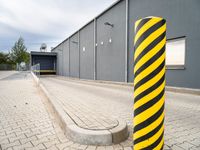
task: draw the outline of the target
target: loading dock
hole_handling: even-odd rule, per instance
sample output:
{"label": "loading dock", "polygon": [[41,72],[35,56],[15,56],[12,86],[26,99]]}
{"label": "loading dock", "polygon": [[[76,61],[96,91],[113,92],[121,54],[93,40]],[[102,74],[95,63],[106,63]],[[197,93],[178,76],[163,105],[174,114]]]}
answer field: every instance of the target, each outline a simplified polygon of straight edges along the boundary
{"label": "loading dock", "polygon": [[39,70],[36,71],[40,72],[40,75],[49,74],[56,74],[56,67],[57,53],[47,52],[41,52],[31,51],[30,55],[31,61],[31,66],[33,66],[39,64]]}

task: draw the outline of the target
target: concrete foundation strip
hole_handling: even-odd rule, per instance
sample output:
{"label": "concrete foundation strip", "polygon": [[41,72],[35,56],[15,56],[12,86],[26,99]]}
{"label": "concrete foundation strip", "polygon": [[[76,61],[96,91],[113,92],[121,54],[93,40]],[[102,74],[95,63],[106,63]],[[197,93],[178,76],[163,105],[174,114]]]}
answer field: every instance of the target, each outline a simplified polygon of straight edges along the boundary
{"label": "concrete foundation strip", "polygon": [[81,144],[98,145],[106,145],[117,144],[127,139],[129,134],[128,131],[127,125],[124,121],[118,120],[118,126],[115,127],[111,129],[99,130],[94,130],[84,129],[76,125],[71,119],[58,104],[56,101],[54,101],[52,97],[46,89],[40,82],[38,78],[32,73],[34,80],[39,87],[42,92],[43,92],[54,109],[56,115],[59,119],[60,124],[62,128],[66,134],[68,136],[75,142],[77,142]]}
{"label": "concrete foundation strip", "polygon": [[[116,85],[125,86],[129,86],[133,87],[133,83],[120,82],[112,81],[96,80],[80,79],[79,78],[67,77],[59,76],[59,77],[54,75],[57,78],[64,80],[73,80],[81,82],[90,82],[94,84],[99,83],[105,84],[108,85]],[[166,86],[166,91],[170,92],[181,93],[187,94],[200,95],[200,89],[194,89],[190,88],[178,87]],[[52,75],[50,76],[51,78],[52,76]]]}

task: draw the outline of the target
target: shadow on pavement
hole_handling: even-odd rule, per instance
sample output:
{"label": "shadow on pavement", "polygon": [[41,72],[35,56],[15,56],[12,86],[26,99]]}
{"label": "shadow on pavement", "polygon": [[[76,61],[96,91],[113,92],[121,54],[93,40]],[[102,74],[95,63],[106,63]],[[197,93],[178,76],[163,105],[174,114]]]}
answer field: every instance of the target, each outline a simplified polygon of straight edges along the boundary
{"label": "shadow on pavement", "polygon": [[28,71],[24,71],[22,72],[18,72],[10,75],[4,78],[0,79],[0,81],[13,80],[19,80],[27,78],[29,72]]}

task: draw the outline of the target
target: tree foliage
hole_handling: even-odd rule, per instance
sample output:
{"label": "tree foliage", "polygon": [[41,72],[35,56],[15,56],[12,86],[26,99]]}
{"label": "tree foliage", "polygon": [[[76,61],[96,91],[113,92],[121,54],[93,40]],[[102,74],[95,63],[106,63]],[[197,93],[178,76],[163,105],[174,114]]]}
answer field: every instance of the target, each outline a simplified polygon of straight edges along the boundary
{"label": "tree foliage", "polygon": [[6,64],[8,62],[9,56],[8,58],[9,55],[5,53],[1,52],[0,53],[0,64]]}
{"label": "tree foliage", "polygon": [[16,63],[20,63],[22,62],[29,63],[29,58],[30,60],[29,56],[30,58],[28,51],[27,53],[27,49],[24,43],[24,40],[21,36],[15,43],[13,47],[12,48],[10,55],[11,60]]}
{"label": "tree foliage", "polygon": [[0,52],[0,64],[14,64],[16,63],[11,60],[10,53],[8,53]]}
{"label": "tree foliage", "polygon": [[30,56],[24,43],[24,41],[22,37],[20,37],[15,43],[11,50],[11,52],[9,53],[0,52],[0,64],[7,64],[16,65],[14,64],[19,63],[24,62],[28,64],[29,62]]}

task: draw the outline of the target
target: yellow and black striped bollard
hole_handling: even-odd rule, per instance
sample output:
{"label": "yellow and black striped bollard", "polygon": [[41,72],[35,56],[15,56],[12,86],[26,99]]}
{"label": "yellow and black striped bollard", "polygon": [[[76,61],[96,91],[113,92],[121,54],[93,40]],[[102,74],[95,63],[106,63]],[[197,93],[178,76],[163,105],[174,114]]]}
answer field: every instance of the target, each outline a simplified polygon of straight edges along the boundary
{"label": "yellow and black striped bollard", "polygon": [[166,22],[163,18],[155,17],[148,17],[136,21],[135,26],[135,33],[134,46],[135,50],[134,55],[134,116],[133,122],[134,126],[133,136],[134,146],[134,150],[159,150],[163,149],[164,143],[164,110],[165,88],[165,56],[166,34]]}

